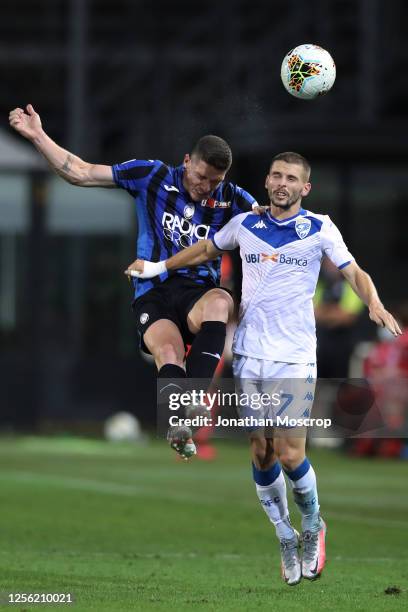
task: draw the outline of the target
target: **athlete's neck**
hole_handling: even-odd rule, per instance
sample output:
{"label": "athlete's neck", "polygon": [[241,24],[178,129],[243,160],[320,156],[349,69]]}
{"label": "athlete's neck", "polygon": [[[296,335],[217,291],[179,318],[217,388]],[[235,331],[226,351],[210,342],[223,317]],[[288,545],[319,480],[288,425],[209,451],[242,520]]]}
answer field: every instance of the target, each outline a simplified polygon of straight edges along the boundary
{"label": "athlete's neck", "polygon": [[275,218],[280,220],[284,220],[288,218],[292,217],[299,213],[301,206],[301,202],[295,204],[288,209],[274,205],[271,201],[270,206],[270,214]]}

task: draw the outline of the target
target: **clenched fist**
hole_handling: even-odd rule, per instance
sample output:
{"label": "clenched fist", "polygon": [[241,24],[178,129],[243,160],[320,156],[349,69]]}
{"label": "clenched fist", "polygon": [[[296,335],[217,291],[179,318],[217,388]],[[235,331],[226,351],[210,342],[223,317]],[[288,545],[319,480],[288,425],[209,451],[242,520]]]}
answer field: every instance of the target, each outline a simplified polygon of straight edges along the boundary
{"label": "clenched fist", "polygon": [[136,259],[133,263],[129,265],[127,269],[124,273],[129,277],[143,278],[141,279],[152,278],[163,273],[167,272],[166,264],[165,260],[157,262],[152,262],[140,259]]}
{"label": "clenched fist", "polygon": [[22,108],[17,108],[11,111],[9,115],[9,120],[10,126],[14,128],[16,131],[29,140],[33,141],[37,135],[41,132],[42,126],[40,116],[35,111],[32,105],[28,104],[25,112]]}

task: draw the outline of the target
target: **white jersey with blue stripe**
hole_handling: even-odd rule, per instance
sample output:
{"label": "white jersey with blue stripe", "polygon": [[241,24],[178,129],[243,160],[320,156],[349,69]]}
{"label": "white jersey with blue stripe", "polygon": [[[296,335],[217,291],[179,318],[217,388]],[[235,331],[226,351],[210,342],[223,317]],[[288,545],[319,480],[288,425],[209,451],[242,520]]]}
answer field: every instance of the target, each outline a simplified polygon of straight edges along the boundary
{"label": "white jersey with blue stripe", "polygon": [[318,279],[322,258],[325,254],[340,270],[354,259],[348,250],[338,229],[327,215],[316,214],[301,208],[297,215],[284,220],[275,219],[269,212],[261,216],[250,213],[238,214],[213,236],[213,242],[219,250],[232,250],[239,246],[243,272],[242,295],[238,326],[234,337],[233,352],[255,358],[293,363],[307,363],[316,361],[316,338],[313,299]]}

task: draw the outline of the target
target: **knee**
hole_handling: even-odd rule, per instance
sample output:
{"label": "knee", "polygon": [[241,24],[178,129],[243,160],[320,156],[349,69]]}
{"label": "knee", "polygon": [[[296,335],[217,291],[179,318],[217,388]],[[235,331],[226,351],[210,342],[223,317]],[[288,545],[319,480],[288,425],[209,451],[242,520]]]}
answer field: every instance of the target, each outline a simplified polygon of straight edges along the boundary
{"label": "knee", "polygon": [[287,471],[291,471],[297,468],[304,459],[304,450],[288,446],[281,449],[277,452],[277,457],[281,464]]}
{"label": "knee", "polygon": [[203,315],[203,320],[216,320],[221,321],[226,323],[231,315],[233,311],[234,306],[232,297],[225,292],[217,292],[212,299],[208,301],[204,308]]}
{"label": "knee", "polygon": [[253,462],[256,468],[262,470],[268,469],[276,460],[274,453],[272,444],[270,444],[268,440],[260,438],[251,439],[251,453]]}
{"label": "knee", "polygon": [[159,368],[166,364],[170,364],[177,365],[181,367],[183,366],[184,356],[180,354],[180,352],[174,344],[170,342],[166,342],[161,345],[159,345],[153,355]]}

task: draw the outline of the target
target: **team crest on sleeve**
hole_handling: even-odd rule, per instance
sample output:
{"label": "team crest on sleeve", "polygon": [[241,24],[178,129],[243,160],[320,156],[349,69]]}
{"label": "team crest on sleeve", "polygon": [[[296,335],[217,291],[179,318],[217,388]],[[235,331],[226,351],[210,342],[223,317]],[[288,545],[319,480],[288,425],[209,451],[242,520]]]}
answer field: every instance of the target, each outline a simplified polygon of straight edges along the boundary
{"label": "team crest on sleeve", "polygon": [[303,217],[299,217],[296,219],[295,226],[295,230],[300,239],[304,239],[309,233],[311,228],[311,220]]}

